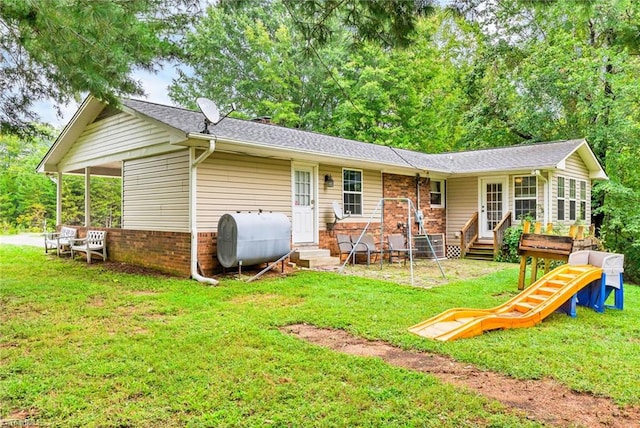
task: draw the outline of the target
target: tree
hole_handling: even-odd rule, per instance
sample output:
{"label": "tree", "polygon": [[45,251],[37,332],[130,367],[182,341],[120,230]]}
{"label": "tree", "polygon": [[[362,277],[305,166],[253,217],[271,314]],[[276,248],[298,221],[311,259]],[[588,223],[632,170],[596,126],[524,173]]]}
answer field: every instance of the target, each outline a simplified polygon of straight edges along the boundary
{"label": "tree", "polygon": [[[296,31],[287,13],[279,2],[252,2],[245,7],[229,10],[214,6],[209,7],[206,14],[186,36],[184,41],[185,61],[190,69],[189,73],[181,73],[169,90],[172,98],[182,104],[193,107],[195,99],[200,96],[211,98],[221,107],[235,104],[241,114],[246,117],[269,115],[277,123],[309,129],[311,120],[317,126],[332,110],[335,103],[332,95],[324,91],[325,81],[330,78],[328,70],[320,64],[318,57],[309,57],[304,54],[305,42]],[[332,46],[321,49],[321,55],[334,63],[344,62],[345,52]]]}
{"label": "tree", "polygon": [[283,3],[296,25],[306,40],[312,44],[323,45],[333,39],[335,27],[349,28],[353,43],[357,45],[365,41],[372,41],[384,47],[399,46],[406,46],[410,43],[412,34],[418,17],[428,15],[437,10],[433,0],[308,0],[304,1],[290,0],[284,0]]}
{"label": "tree", "polygon": [[38,127],[38,136],[31,138],[21,139],[14,135],[0,134],[0,223],[5,230],[14,228],[42,230],[45,219],[51,219],[55,214],[55,186],[48,178],[35,173],[35,168],[41,158],[48,149],[52,141],[51,137],[53,130],[46,127]]}
{"label": "tree", "polygon": [[277,1],[255,3],[230,10],[211,6],[206,16],[185,38],[185,50],[190,72],[181,74],[171,87],[170,94],[175,101],[192,107],[196,97],[206,96],[222,107],[235,104],[239,115],[249,117],[268,115],[277,123],[375,143],[432,151],[450,150],[460,128],[455,116],[459,97],[455,76],[458,71],[452,60],[444,54],[449,45],[443,43],[443,49],[435,48],[431,38],[446,17],[441,15],[418,19],[412,38],[414,42],[406,48],[381,47],[379,43],[363,42],[354,50],[347,48],[350,32],[336,24],[332,39],[314,49],[315,54],[310,56],[305,53],[307,39],[295,27],[285,7]]}
{"label": "tree", "polygon": [[22,133],[35,130],[32,122],[38,118],[31,108],[36,101],[51,99],[56,103],[65,104],[83,92],[89,92],[101,100],[117,105],[117,96],[143,93],[141,83],[131,78],[131,72],[135,69],[156,70],[161,60],[174,58],[178,54],[174,41],[177,32],[191,19],[189,14],[200,4],[197,0],[138,0],[118,1],[98,0],[92,1],[70,0],[6,0],[0,3],[0,51],[4,60],[0,65],[0,131]]}
{"label": "tree", "polygon": [[[461,94],[458,89],[458,76],[465,73],[465,65],[457,63],[448,50],[453,47],[449,44],[448,24],[451,17],[445,13],[439,13],[427,18],[421,18],[417,21],[411,44],[405,48],[384,48],[375,43],[367,42],[362,44],[358,50],[350,53],[349,60],[335,69],[336,82],[349,97],[340,98],[331,121],[324,129],[335,134],[364,141],[433,153],[452,150],[461,130],[460,122]],[[335,86],[333,82],[327,84]]]}

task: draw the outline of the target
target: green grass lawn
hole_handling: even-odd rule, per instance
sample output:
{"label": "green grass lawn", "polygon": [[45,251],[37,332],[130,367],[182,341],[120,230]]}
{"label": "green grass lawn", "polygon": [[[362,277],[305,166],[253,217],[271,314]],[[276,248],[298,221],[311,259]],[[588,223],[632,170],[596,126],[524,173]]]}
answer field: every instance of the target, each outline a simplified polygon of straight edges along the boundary
{"label": "green grass lawn", "polygon": [[0,421],[19,411],[31,412],[39,424],[55,426],[352,426],[538,426],[494,402],[444,384],[431,376],[393,367],[377,359],[346,356],[281,333],[277,327],[301,321],[323,327],[341,328],[361,337],[380,339],[402,347],[431,351],[524,379],[552,377],[573,389],[610,397],[621,405],[640,404],[640,288],[626,285],[624,310],[601,314],[579,307],[577,319],[555,314],[534,328],[493,332],[479,337],[447,343],[435,342],[409,334],[406,328],[453,306],[490,307],[503,302],[516,293],[517,268],[509,269],[474,280],[458,282],[430,289],[414,288],[382,281],[327,273],[301,272],[291,277],[246,283],[227,280],[215,288],[187,280],[120,274],[45,255],[37,248],[0,246]]}

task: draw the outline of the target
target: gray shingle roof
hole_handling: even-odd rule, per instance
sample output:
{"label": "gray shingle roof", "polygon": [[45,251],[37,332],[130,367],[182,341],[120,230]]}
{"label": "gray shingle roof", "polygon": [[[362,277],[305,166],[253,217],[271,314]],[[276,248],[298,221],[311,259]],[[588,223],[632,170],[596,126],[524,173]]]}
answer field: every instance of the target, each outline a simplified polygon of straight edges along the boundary
{"label": "gray shingle roof", "polygon": [[520,145],[505,147],[452,153],[430,154],[425,160],[422,153],[415,157],[419,167],[422,161],[426,164],[437,165],[447,168],[451,173],[477,173],[500,170],[519,170],[533,168],[543,168],[554,167],[577,149],[585,140],[579,139],[533,144]]}
{"label": "gray shingle roof", "polygon": [[[209,126],[209,132],[219,138],[255,143],[276,148],[287,149],[360,160],[378,162],[391,165],[406,167],[407,163],[389,147],[330,136],[318,133],[246,120],[233,119],[228,117],[221,120],[218,124]],[[145,115],[186,133],[201,133],[204,128],[204,115],[200,112],[193,111],[175,107],[164,106],[139,100],[125,99],[123,104]]]}
{"label": "gray shingle roof", "polygon": [[[341,158],[376,162],[392,166],[413,167],[422,170],[447,173],[476,173],[534,168],[552,167],[558,164],[584,143],[584,140],[572,140],[452,153],[430,154],[367,143],[296,129],[231,118],[223,118],[218,124],[209,126],[209,132],[219,138],[257,144],[263,146],[318,154]],[[123,99],[123,104],[140,113],[185,133],[201,133],[204,127],[204,116],[201,112],[166,106],[139,100]]]}

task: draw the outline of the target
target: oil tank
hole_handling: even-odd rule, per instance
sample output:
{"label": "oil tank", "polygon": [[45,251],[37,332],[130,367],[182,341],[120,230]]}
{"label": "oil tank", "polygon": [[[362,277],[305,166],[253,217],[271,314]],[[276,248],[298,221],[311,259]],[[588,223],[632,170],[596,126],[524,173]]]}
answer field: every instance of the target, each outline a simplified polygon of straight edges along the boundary
{"label": "oil tank", "polygon": [[248,213],[235,213],[225,214],[218,220],[217,235],[217,257],[222,266],[226,268],[242,265],[247,266],[277,260],[291,251],[291,223],[284,213],[268,213],[262,212]]}

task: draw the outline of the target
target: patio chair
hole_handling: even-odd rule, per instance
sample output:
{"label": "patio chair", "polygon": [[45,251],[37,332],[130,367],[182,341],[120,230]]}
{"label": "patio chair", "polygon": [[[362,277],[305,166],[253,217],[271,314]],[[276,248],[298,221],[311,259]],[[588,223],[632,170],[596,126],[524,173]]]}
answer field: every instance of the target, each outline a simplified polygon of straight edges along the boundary
{"label": "patio chair", "polygon": [[[336,234],[336,238],[338,245],[340,262],[343,263],[343,255],[349,256],[353,247],[349,236],[344,234]],[[353,259],[351,260],[352,264],[355,264],[355,253]]]}
{"label": "patio chair", "polygon": [[107,257],[106,240],[106,231],[99,231],[89,230],[85,238],[71,240],[71,254],[73,259],[76,252],[82,252],[86,253],[87,263],[91,263],[92,257],[94,255],[101,257],[105,262]]}
{"label": "patio chair", "polygon": [[405,265],[409,254],[410,249],[406,246],[405,236],[402,234],[391,234],[387,236],[388,243],[389,263],[393,263],[394,252],[398,258],[402,258]]}
{"label": "patio chair", "polygon": [[[373,254],[376,258],[379,250],[374,238],[371,234],[366,234],[360,238],[360,234],[356,235],[351,235],[351,240],[354,246],[357,242],[356,253],[362,254],[366,254],[367,258],[367,265],[370,265],[371,261],[371,257]],[[358,243],[358,238],[360,240]]]}
{"label": "patio chair", "polygon": [[48,253],[49,250],[56,250],[58,256],[69,253],[70,241],[76,238],[77,234],[77,229],[68,227],[62,227],[60,232],[52,233],[44,233],[45,249],[45,253]]}

